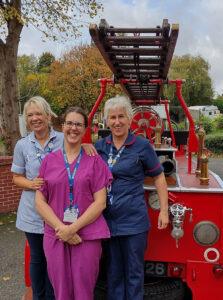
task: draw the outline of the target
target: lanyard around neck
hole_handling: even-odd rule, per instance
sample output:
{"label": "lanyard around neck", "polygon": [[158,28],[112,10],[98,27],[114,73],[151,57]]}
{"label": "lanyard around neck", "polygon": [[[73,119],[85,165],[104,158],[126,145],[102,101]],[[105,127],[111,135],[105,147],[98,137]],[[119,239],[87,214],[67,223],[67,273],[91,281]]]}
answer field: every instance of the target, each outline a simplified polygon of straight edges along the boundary
{"label": "lanyard around neck", "polygon": [[70,206],[71,208],[74,202],[73,188],[74,186],[74,179],[77,171],[79,167],[82,156],[82,147],[81,149],[77,159],[77,161],[75,165],[73,173],[71,173],[70,167],[64,147],[63,146],[63,151],[64,161],[68,176],[69,186],[69,196]]}
{"label": "lanyard around neck", "polygon": [[40,149],[34,144],[35,149],[37,157],[41,165],[42,160],[44,159],[45,155],[52,152],[53,146],[53,142],[49,142],[48,145],[46,153],[42,153],[41,155]]}
{"label": "lanyard around neck", "polygon": [[110,148],[109,157],[107,162],[108,162],[109,169],[112,170],[113,167],[117,161],[120,157],[122,153],[125,148],[125,146],[124,144],[118,152],[117,154],[113,159],[113,147],[111,144]]}

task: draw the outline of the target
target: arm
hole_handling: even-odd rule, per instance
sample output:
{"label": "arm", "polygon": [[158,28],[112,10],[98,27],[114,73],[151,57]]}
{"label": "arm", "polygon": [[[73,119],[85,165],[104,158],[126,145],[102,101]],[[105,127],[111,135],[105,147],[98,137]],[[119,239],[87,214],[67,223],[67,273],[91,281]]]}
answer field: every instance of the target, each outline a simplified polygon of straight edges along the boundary
{"label": "arm", "polygon": [[48,205],[44,196],[40,191],[36,191],[36,195],[35,199],[36,207],[37,212],[38,212],[45,222],[53,228],[55,229],[56,228],[59,226],[65,226],[59,219],[54,212],[50,206]]}
{"label": "arm", "polygon": [[157,176],[154,177],[154,183],[159,197],[160,205],[160,211],[158,219],[158,227],[159,229],[163,229],[166,228],[169,222],[168,207],[168,196],[167,185],[164,174],[163,172]]}
{"label": "arm", "polygon": [[37,177],[32,180],[27,179],[23,174],[19,174],[13,173],[13,183],[17,186],[27,190],[37,190],[41,187],[44,182],[45,181],[41,178]]}
{"label": "arm", "polygon": [[106,190],[107,189],[103,188],[102,189],[93,194],[94,201],[87,209],[77,220],[76,222],[66,226],[66,228],[59,226],[55,229],[56,231],[56,236],[65,241],[69,240],[72,236],[82,228],[89,224],[93,222],[99,217],[106,206]]}
{"label": "arm", "polygon": [[[68,227],[62,223],[55,214],[51,208],[47,203],[45,198],[41,192],[37,190],[35,199],[36,205],[36,209],[45,222],[53,228],[62,227],[60,228],[64,228]],[[82,242],[82,241],[78,234],[75,234],[70,237],[70,239],[66,241],[71,245],[76,245]]]}

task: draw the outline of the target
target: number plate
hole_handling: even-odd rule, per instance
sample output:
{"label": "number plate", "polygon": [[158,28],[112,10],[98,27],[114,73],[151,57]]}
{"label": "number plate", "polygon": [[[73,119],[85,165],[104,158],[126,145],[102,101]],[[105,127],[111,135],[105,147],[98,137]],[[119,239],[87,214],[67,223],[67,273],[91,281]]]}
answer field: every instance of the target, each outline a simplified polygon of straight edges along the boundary
{"label": "number plate", "polygon": [[159,262],[154,262],[146,261],[145,264],[145,275],[148,276],[153,276],[160,277],[167,276],[167,263]]}

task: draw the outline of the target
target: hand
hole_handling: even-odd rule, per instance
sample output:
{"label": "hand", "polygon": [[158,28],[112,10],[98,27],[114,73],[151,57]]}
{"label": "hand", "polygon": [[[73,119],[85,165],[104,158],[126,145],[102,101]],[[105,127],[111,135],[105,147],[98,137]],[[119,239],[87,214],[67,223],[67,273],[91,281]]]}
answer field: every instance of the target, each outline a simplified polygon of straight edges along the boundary
{"label": "hand", "polygon": [[37,190],[41,188],[44,183],[44,179],[39,177],[37,177],[33,179],[29,182],[31,182],[30,189],[35,190]]}
{"label": "hand", "polygon": [[73,245],[77,245],[81,243],[82,241],[81,237],[77,234],[75,234],[72,238],[67,241],[68,244]]}
{"label": "hand", "polygon": [[82,144],[83,149],[85,150],[86,154],[90,156],[94,156],[98,154],[97,151],[93,145],[94,144],[89,144],[86,143]]}
{"label": "hand", "polygon": [[169,222],[169,218],[168,211],[160,211],[158,219],[158,229],[165,229],[167,226]]}
{"label": "hand", "polygon": [[61,225],[56,228],[55,227],[55,232],[56,236],[58,239],[63,241],[66,242],[74,236],[75,232],[73,232],[73,229],[72,231],[70,225],[63,225],[65,224]]}

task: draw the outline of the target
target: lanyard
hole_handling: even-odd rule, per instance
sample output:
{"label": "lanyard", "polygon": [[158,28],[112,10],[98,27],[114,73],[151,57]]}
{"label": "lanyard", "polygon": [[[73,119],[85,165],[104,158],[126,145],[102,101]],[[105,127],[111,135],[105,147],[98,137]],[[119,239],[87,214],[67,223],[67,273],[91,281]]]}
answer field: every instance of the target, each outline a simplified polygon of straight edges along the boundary
{"label": "lanyard", "polygon": [[81,149],[77,159],[77,161],[75,165],[73,173],[71,173],[70,166],[68,162],[67,155],[66,155],[64,147],[63,146],[63,151],[64,161],[68,176],[69,184],[69,194],[70,208],[72,207],[74,200],[73,189],[74,183],[74,179],[77,171],[79,167],[82,156],[82,147]]}
{"label": "lanyard", "polygon": [[107,160],[109,168],[111,171],[113,167],[117,161],[120,157],[122,153],[125,148],[125,146],[122,146],[120,150],[119,150],[117,154],[113,159],[113,148],[111,144],[109,155],[108,162]]}
{"label": "lanyard", "polygon": [[[114,158],[113,160],[113,148],[111,144],[109,155],[108,161],[107,162],[110,170],[112,170],[113,167],[117,161],[120,157],[122,153],[125,148],[125,146],[122,146],[120,150],[119,150],[117,154]],[[108,200],[111,206],[113,203],[113,199],[112,188],[112,184],[110,184],[107,188],[107,194]]]}
{"label": "lanyard", "polygon": [[[37,157],[40,163],[40,165],[42,161],[45,156],[45,153],[40,154],[42,153],[40,153],[40,149],[34,145]],[[52,152],[53,147],[53,143],[51,142],[49,142],[47,149],[47,154]]]}

